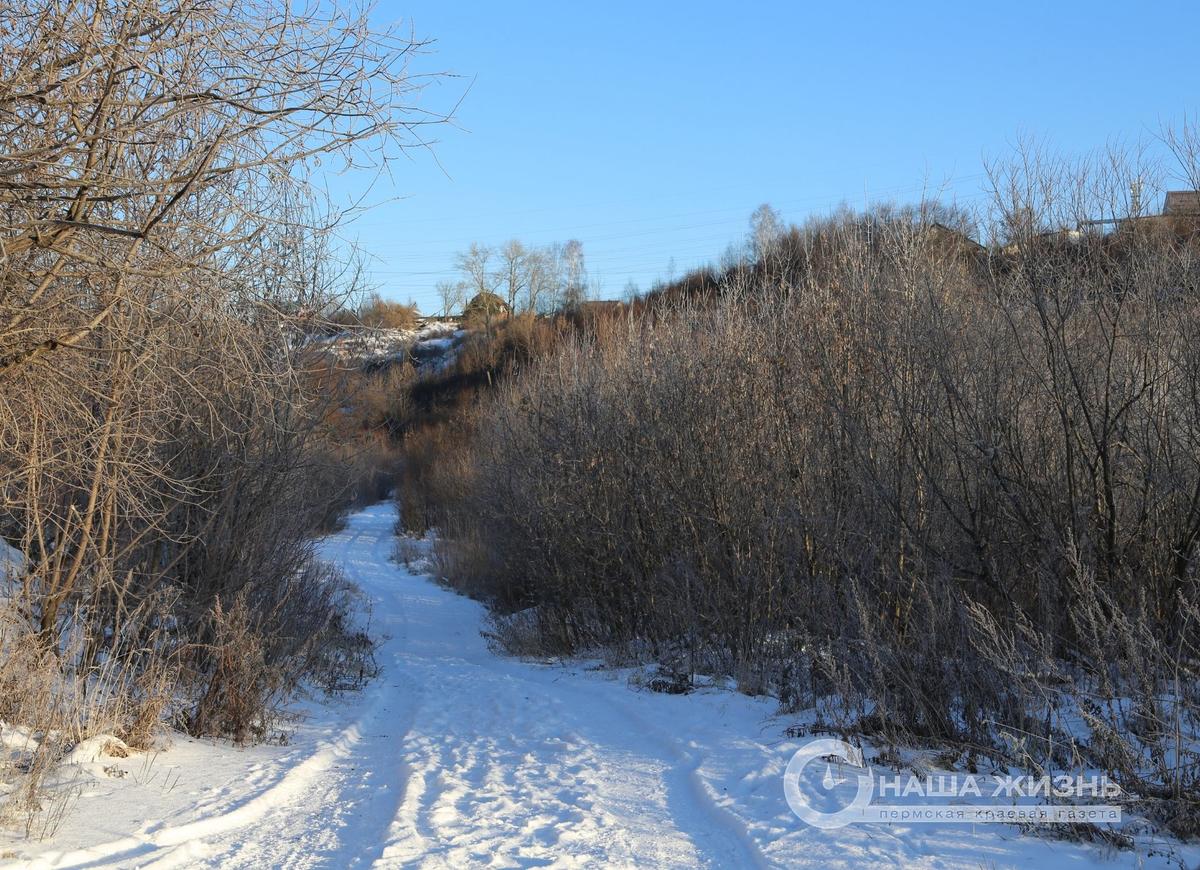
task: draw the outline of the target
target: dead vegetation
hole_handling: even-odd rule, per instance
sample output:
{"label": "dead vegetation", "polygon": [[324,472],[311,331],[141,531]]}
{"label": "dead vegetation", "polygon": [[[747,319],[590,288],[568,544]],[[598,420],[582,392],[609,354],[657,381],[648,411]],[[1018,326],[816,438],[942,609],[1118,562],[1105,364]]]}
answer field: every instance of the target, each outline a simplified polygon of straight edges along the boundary
{"label": "dead vegetation", "polygon": [[[446,564],[452,582],[520,618],[495,632],[523,650],[575,651],[609,647],[645,650],[672,674],[733,676],[743,691],[776,695],[786,709],[815,708],[822,724],[889,745],[931,743],[1029,769],[1106,770],[1173,832],[1193,835],[1200,792],[1200,592],[1196,579],[1200,527],[1200,333],[1200,247],[1195,224],[1128,221],[1130,181],[1150,178],[1149,169],[1112,154],[1081,166],[1027,151],[1009,166],[993,166],[994,209],[977,218],[993,243],[986,249],[969,238],[970,218],[932,205],[842,215],[785,232],[756,260],[687,280],[597,329],[569,330],[455,420],[420,434],[407,472],[419,481],[423,504],[405,504],[406,520],[442,530],[452,554]],[[1107,227],[1070,235],[1053,231],[1098,215],[1115,217]]]}
{"label": "dead vegetation", "polygon": [[[258,740],[271,734],[283,704],[304,685],[339,691],[370,677],[372,644],[359,626],[361,609],[346,582],[315,560],[310,539],[346,506],[345,465],[359,460],[334,431],[330,407],[341,395],[319,392],[330,364],[303,349],[312,321],[354,290],[354,271],[341,265],[327,242],[339,220],[307,182],[320,160],[351,165],[390,159],[425,142],[419,131],[439,118],[411,108],[418,89],[406,65],[423,46],[409,37],[369,30],[365,13],[242,0],[110,3],[0,3],[0,536],[25,556],[22,569],[0,580],[0,714],[4,731],[29,736],[0,776],[8,804],[37,809],[40,783],[64,751],[90,733],[111,733],[135,748],[147,747],[164,721],[203,734]],[[411,312],[379,303],[371,316],[407,323]],[[381,487],[365,470],[359,491]]]}

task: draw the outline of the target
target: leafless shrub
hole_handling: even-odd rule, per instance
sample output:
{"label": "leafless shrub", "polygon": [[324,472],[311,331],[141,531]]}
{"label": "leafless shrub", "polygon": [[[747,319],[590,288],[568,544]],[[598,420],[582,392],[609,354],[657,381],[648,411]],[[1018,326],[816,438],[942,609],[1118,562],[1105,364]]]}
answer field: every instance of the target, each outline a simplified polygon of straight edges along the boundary
{"label": "leafless shrub", "polygon": [[407,304],[385,300],[376,293],[370,296],[357,310],[357,321],[363,326],[380,329],[411,330],[417,326],[418,311],[414,304]]}
{"label": "leafless shrub", "polygon": [[424,564],[427,557],[427,551],[420,541],[401,535],[398,539],[393,551],[392,558],[409,569]]}
{"label": "leafless shrub", "polygon": [[310,560],[290,575],[275,577],[271,584],[246,585],[236,592],[227,606],[218,594],[197,637],[203,642],[189,644],[185,654],[186,684],[192,686],[195,698],[186,714],[186,728],[195,734],[232,736],[235,741],[262,740],[277,734],[286,717],[284,705],[307,681],[328,693],[357,688],[378,673],[373,656],[375,644],[359,619],[365,608],[354,589],[330,566]]}
{"label": "leafless shrub", "polygon": [[[58,650],[47,650],[35,628],[10,605],[0,605],[0,821],[23,823],[27,836],[44,837],[52,834],[73,802],[76,790],[58,771],[59,762],[78,742],[97,734],[114,735],[113,746],[124,744],[136,749],[147,749],[161,732],[175,698],[176,685],[170,643],[160,632],[128,631],[114,640],[102,660],[91,659],[86,652],[94,642],[82,617],[73,618],[74,629]],[[126,628],[155,622],[163,610],[147,607],[129,614]]]}
{"label": "leafless shrub", "polygon": [[482,633],[491,648],[497,652],[529,659],[543,659],[554,656],[557,651],[547,646],[544,635],[535,611],[527,610],[508,614],[494,614],[489,617],[487,629]]}
{"label": "leafless shrub", "polygon": [[[767,262],[709,277],[704,295],[664,295],[649,316],[612,323],[604,334],[569,334],[557,350],[498,387],[479,413],[458,485],[435,499],[447,537],[467,541],[449,575],[505,612],[535,609],[542,645],[555,650],[644,647],[679,672],[735,675],[747,691],[776,693],[789,707],[815,706],[826,724],[875,735],[880,741],[950,743],[1031,768],[1102,768],[1135,793],[1169,807],[1157,815],[1179,833],[1189,833],[1197,782],[1197,545],[1200,541],[1200,303],[1200,251],[1194,223],[1149,218],[1129,195],[1132,181],[1149,197],[1155,168],[1140,156],[1107,153],[1078,165],[1030,151],[992,169],[994,209],[977,219],[931,204],[844,214],[783,234]],[[986,225],[990,247],[976,243],[963,230]]]}

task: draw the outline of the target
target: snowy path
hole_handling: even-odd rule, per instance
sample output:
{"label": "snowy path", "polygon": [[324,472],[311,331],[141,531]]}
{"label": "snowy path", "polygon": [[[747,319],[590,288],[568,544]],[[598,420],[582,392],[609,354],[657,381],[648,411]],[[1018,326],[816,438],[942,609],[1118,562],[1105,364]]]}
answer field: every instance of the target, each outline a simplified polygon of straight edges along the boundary
{"label": "snowy path", "polygon": [[390,562],[395,514],[386,505],[353,517],[347,531],[329,540],[325,553],[374,598],[379,630],[390,637],[380,654],[384,677],[355,722],[329,748],[332,761],[283,782],[274,806],[255,824],[261,835],[247,838],[235,832],[227,846],[209,852],[210,861],[223,867],[298,866],[313,864],[468,867],[491,863],[537,867],[571,855],[571,863],[638,866],[752,866],[760,859],[738,825],[726,821],[690,780],[689,759],[668,737],[658,739],[624,708],[588,701],[586,685],[571,687],[561,673],[495,657],[479,634],[481,612],[477,604],[411,575]]}
{"label": "snowy path", "polygon": [[482,607],[390,562],[395,514],[391,505],[378,505],[351,517],[346,530],[325,540],[324,549],[374,600],[376,627],[389,637],[378,654],[384,675],[362,694],[317,707],[291,747],[240,751],[190,742],[165,755],[178,757],[177,776],[192,781],[193,790],[161,789],[156,804],[134,811],[154,783],[91,792],[51,845],[25,851],[31,867],[618,867],[900,866],[961,867],[1136,865],[1135,855],[1104,856],[1089,847],[1019,837],[1011,827],[857,827],[827,833],[804,827],[789,812],[782,796],[781,773],[798,743],[779,737],[785,723],[772,719],[773,703],[715,690],[679,697],[631,691],[622,680],[583,670],[523,663],[493,655],[480,635]]}

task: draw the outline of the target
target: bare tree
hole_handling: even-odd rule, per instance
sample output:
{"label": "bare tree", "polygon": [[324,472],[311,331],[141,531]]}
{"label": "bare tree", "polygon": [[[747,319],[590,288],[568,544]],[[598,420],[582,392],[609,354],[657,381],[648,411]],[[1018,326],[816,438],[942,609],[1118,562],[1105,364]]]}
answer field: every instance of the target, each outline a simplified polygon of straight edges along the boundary
{"label": "bare tree", "polygon": [[456,310],[461,310],[466,300],[466,285],[461,281],[454,281],[444,280],[437,283],[436,291],[441,302],[441,315],[448,317]]}
{"label": "bare tree", "polygon": [[[299,338],[305,323],[354,287],[354,267],[337,268],[327,243],[339,216],[321,204],[307,180],[321,162],[352,166],[391,159],[425,143],[423,128],[441,119],[412,106],[419,87],[406,65],[422,44],[395,32],[372,32],[364,12],[239,0],[183,0],[179,3],[34,0],[32,4],[0,3],[0,530],[30,557],[19,606],[44,643],[53,649],[68,619],[82,619],[91,638],[82,661],[97,662],[105,644],[128,641],[132,615],[171,589],[183,596],[172,613],[177,637],[193,631],[197,650],[213,649],[213,607],[240,594],[249,603],[276,600],[250,617],[268,665],[299,654],[302,647],[266,641],[270,620],[315,607],[290,637],[316,639],[336,614],[291,587],[311,558],[306,540],[337,487],[319,472],[321,401],[307,386],[313,364]],[[217,680],[213,657],[195,659],[193,673]]]}
{"label": "bare tree", "polygon": [[749,244],[751,253],[755,260],[765,265],[775,254],[784,231],[784,224],[778,212],[766,202],[755,209],[750,218],[750,227]]}
{"label": "bare tree", "polygon": [[498,270],[500,281],[505,289],[505,297],[510,311],[515,312],[523,294],[528,290],[530,279],[530,259],[531,253],[520,241],[513,239],[506,243],[499,251],[500,264]]}
{"label": "bare tree", "polygon": [[493,252],[491,248],[477,243],[472,243],[466,252],[456,255],[456,267],[462,274],[469,293],[473,296],[488,293],[494,293],[503,279],[491,267]]}
{"label": "bare tree", "polygon": [[537,313],[554,304],[560,282],[556,259],[551,248],[530,249],[526,259],[526,288],[527,296],[525,307],[527,311]]}
{"label": "bare tree", "polygon": [[[511,311],[544,312],[583,301],[590,290],[582,244],[576,240],[537,248],[527,246],[518,240],[511,240],[497,251],[474,242],[468,250],[457,255],[454,262],[464,278],[457,286],[465,298],[504,291],[502,300]],[[439,294],[446,301],[443,290],[453,293],[454,285],[439,285]]]}
{"label": "bare tree", "polygon": [[562,294],[562,304],[569,307],[578,304],[587,298],[588,288],[588,277],[585,262],[583,246],[580,241],[572,239],[565,243],[562,248],[561,258],[563,263],[564,283]]}

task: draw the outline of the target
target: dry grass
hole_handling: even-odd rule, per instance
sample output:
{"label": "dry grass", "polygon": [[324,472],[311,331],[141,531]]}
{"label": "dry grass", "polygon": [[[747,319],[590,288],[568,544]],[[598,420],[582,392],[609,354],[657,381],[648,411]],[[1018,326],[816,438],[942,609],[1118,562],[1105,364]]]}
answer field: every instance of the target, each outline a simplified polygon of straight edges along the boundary
{"label": "dry grass", "polygon": [[[177,675],[169,649],[160,645],[161,638],[147,634],[146,648],[115,647],[115,653],[87,666],[89,641],[83,629],[67,637],[59,651],[47,650],[41,638],[10,604],[0,609],[0,824],[22,824],[27,837],[51,837],[74,800],[75,789],[59,775],[59,763],[76,744],[95,735],[112,735],[110,754],[124,755],[130,750],[148,750],[166,727],[165,718],[176,699]],[[76,624],[82,626],[87,622],[77,614]],[[135,621],[146,614],[131,614]]]}

